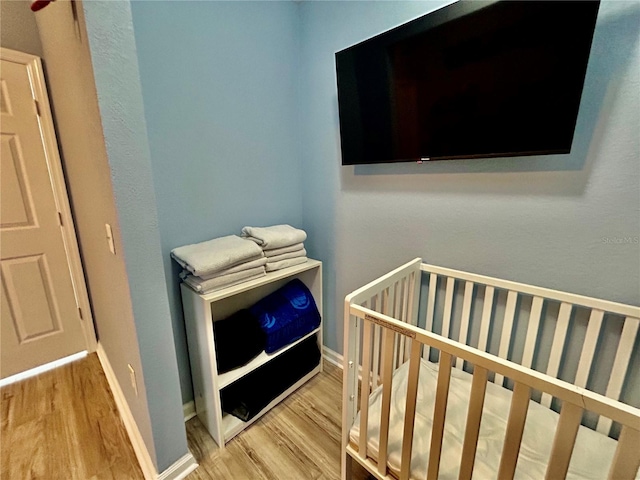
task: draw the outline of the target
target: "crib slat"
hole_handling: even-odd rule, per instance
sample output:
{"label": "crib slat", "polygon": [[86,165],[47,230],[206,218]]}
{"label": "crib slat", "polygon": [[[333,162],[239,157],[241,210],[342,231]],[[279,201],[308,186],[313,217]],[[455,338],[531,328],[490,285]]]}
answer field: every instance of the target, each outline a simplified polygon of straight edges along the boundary
{"label": "crib slat", "polygon": [[[395,317],[404,323],[407,323],[406,311],[407,299],[407,294],[406,290],[407,284],[407,278],[405,277],[398,281],[397,316]],[[404,356],[405,336],[399,335],[398,338],[397,364],[400,365],[404,362]]]}
{"label": "crib slat", "polygon": [[[467,341],[469,325],[471,308],[474,286],[473,282],[466,281],[465,284],[465,288],[462,312],[459,338],[459,342],[463,344],[467,344]],[[462,369],[464,361],[460,358],[456,358],[456,368]]]}
{"label": "crib slat", "polygon": [[[429,277],[429,285],[427,305],[426,322],[425,329],[429,332],[433,332],[433,324],[435,309],[435,305],[437,282],[437,274],[431,273]],[[430,346],[429,348],[426,344],[423,350],[423,358],[429,359]]]}
{"label": "crib slat", "polygon": [[491,286],[486,286],[485,293],[483,310],[478,345],[478,349],[482,351],[487,351],[488,340],[490,323],[493,306],[495,288]]}
{"label": "crib slat", "polygon": [[379,445],[378,466],[378,471],[380,475],[386,475],[387,469],[387,461],[388,441],[392,377],[393,350],[394,342],[394,331],[390,329],[385,329],[383,337],[382,376],[382,396]]}
{"label": "crib slat", "polygon": [[[396,292],[397,282],[394,282],[388,289],[388,301],[384,313],[389,316],[396,319],[398,318],[396,314]],[[393,366],[393,370],[395,370],[397,366],[397,359],[394,352],[397,352],[397,347],[398,339],[396,335],[393,341],[393,360],[392,364]]]}
{"label": "crib slat", "polygon": [[391,289],[392,288],[388,287],[381,291],[381,313],[383,313],[387,315],[391,315],[390,313],[389,306],[391,293]]}
{"label": "crib slat", "polygon": [[419,304],[421,281],[421,273],[418,269],[410,275],[409,288],[409,313],[410,323],[413,325],[417,325],[418,321],[419,311]]}
{"label": "crib slat", "polygon": [[449,334],[451,321],[451,317],[453,304],[453,298],[455,283],[455,278],[449,276],[446,283],[445,298],[445,302],[443,315],[442,336],[449,338]]}
{"label": "crib slat", "polygon": [[412,340],[408,337],[403,337],[404,341],[404,354],[402,359],[402,363],[404,363],[409,360],[411,346]]}
{"label": "crib slat", "polygon": [[[406,287],[407,289],[406,295],[407,301],[407,306],[406,310],[407,314],[405,321],[411,325],[418,325],[418,306],[420,298],[420,285],[418,280],[420,277],[420,271],[418,270],[411,273],[407,279]],[[411,339],[405,337],[404,352],[404,361],[409,360],[409,355],[411,351]]]}
{"label": "crib slat", "polygon": [[502,479],[512,479],[514,475],[515,471],[524,428],[525,424],[530,396],[530,387],[519,382],[515,382],[507,424],[503,449],[497,478]]}
{"label": "crib slat", "polygon": [[576,438],[581,421],[583,412],[583,408],[568,402],[564,402],[561,411],[555,434],[550,457],[545,478],[548,480],[565,479],[567,473]]}
{"label": "crib slat", "polygon": [[[568,303],[562,303],[559,310],[556,326],[546,373],[552,377],[557,378],[561,361],[564,351],[564,346],[568,329],[570,316],[572,309],[572,305]],[[541,402],[542,406],[551,407],[552,396],[546,393],[542,393]]]}
{"label": "crib slat", "polygon": [[[380,331],[382,327],[378,325],[373,325],[373,337],[374,335],[373,346],[372,387],[373,388],[379,385],[380,381],[379,371],[380,349]],[[378,312],[382,313],[382,293],[379,292],[374,296],[375,300],[375,308],[371,308]]]}
{"label": "crib slat", "polygon": [[372,322],[364,321],[363,338],[362,377],[360,399],[360,427],[359,446],[358,451],[360,456],[365,459],[367,458],[368,424],[368,413],[370,389],[371,348],[372,326]]}
{"label": "crib slat", "polygon": [[[511,336],[515,314],[518,292],[514,291],[508,291],[507,299],[500,343],[498,356],[504,359],[508,359],[509,348],[511,340]],[[504,378],[502,375],[496,373],[494,381],[495,384],[502,386]]]}
{"label": "crib slat", "polygon": [[474,370],[465,430],[465,434],[462,452],[460,469],[459,480],[471,480],[475,458],[485,396],[486,390],[486,384],[488,376],[488,370],[475,364]]}
{"label": "crib slat", "polygon": [[531,368],[533,361],[533,357],[539,329],[540,320],[544,299],[537,296],[533,298],[529,318],[525,340],[525,345],[523,355],[522,365],[527,368]]}
{"label": "crib slat", "polygon": [[[402,293],[401,318],[404,323],[410,323],[410,318],[408,314],[409,300],[409,279],[410,278],[406,277],[401,281]],[[400,350],[398,355],[399,359],[399,364],[403,364],[406,360],[408,354],[407,347],[407,343],[408,337],[404,336],[401,336],[400,341]]]}
{"label": "crib slat", "polygon": [[628,427],[623,425],[621,432],[615,454],[609,474],[608,480],[632,480],[636,478],[640,465],[640,450],[637,445],[640,444],[640,431]]}
{"label": "crib slat", "polygon": [[[620,339],[606,392],[606,396],[615,400],[619,399],[629,365],[633,347],[640,323],[639,318],[626,317]],[[606,435],[609,435],[610,430],[612,423],[611,419],[601,416],[596,427],[597,431]]]}
{"label": "crib slat", "polygon": [[430,444],[427,480],[436,480],[438,476],[446,412],[450,380],[452,361],[452,356],[446,352],[440,351],[439,369],[438,374],[433,419],[432,434]]}
{"label": "crib slat", "polygon": [[392,367],[394,372],[397,369],[399,365],[398,360],[399,346],[401,339],[401,335],[395,335],[394,337],[393,358]]}
{"label": "crib slat", "polygon": [[387,305],[387,314],[391,317],[396,318],[396,291],[398,286],[398,282],[396,282],[389,287],[389,301]]}
{"label": "crib slat", "polygon": [[[417,270],[412,272],[409,278],[408,282],[408,322],[417,327],[419,314],[419,305],[421,282],[421,270]],[[409,337],[404,338],[406,343],[405,350],[405,362],[408,358],[412,342],[412,341]],[[422,348],[426,348],[426,346]]]}
{"label": "crib slat", "polygon": [[604,314],[602,310],[593,309],[591,312],[584,341],[575,379],[575,385],[582,388],[586,388],[595,352]]}
{"label": "crib slat", "polygon": [[420,343],[416,341],[412,342],[410,355],[406,401],[402,447],[400,480],[408,480],[410,475],[412,447],[413,439],[417,394],[420,364]]}
{"label": "crib slat", "polygon": [[373,374],[372,380],[372,384],[374,388],[380,384],[380,359],[381,333],[382,327],[378,325],[374,325],[374,330],[373,358],[373,366],[372,370]]}

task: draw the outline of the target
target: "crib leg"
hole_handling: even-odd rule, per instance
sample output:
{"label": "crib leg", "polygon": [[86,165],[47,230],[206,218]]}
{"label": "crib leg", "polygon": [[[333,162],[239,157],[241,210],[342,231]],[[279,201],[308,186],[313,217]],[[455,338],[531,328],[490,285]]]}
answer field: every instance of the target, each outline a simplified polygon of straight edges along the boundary
{"label": "crib leg", "polygon": [[347,453],[345,449],[342,450],[342,465],[341,480],[353,480],[353,460],[351,456]]}

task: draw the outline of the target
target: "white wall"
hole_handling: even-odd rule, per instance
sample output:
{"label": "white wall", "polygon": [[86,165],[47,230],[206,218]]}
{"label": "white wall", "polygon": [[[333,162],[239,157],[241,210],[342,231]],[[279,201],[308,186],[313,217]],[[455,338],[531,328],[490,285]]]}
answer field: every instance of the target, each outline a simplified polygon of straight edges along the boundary
{"label": "white wall", "polygon": [[0,46],[11,49],[35,55],[42,57],[43,52],[34,13],[30,9],[30,2],[26,0],[14,0],[8,1],[4,0],[0,2]]}
{"label": "white wall", "polygon": [[603,1],[600,10],[571,155],[450,161],[419,165],[408,164],[341,167],[334,52],[437,8],[445,2],[302,2],[300,112],[304,226],[310,232],[309,254],[326,262],[325,307],[325,343],[331,348],[342,352],[342,300],[348,292],[417,255],[431,263],[622,302],[640,304],[640,85],[640,61],[637,26],[640,21],[640,3]]}

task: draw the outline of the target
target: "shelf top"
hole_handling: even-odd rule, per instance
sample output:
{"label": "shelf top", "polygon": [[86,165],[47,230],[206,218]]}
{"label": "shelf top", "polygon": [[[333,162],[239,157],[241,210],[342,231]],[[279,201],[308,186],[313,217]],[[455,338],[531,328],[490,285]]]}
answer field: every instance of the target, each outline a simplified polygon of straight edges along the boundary
{"label": "shelf top", "polygon": [[309,259],[304,263],[283,269],[271,272],[267,272],[265,276],[225,288],[207,293],[201,294],[195,291],[185,284],[181,284],[182,291],[187,291],[191,294],[196,295],[205,301],[211,302],[223,299],[252,289],[256,287],[270,283],[321,266],[321,262],[313,259]]}

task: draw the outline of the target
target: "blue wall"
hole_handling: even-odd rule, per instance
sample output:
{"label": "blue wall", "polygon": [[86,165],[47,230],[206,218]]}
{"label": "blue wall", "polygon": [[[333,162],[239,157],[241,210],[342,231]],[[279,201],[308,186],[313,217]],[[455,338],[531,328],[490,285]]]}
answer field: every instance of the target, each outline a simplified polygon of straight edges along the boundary
{"label": "blue wall", "polygon": [[[310,1],[301,3],[301,140],[308,147],[301,156],[303,176],[304,226],[310,233],[309,254],[326,262],[325,311],[329,319],[325,328],[325,343],[331,348],[342,352],[342,299],[350,291],[414,257],[445,266],[638,305],[640,300],[640,165],[639,25],[639,3],[604,1],[601,5],[571,155],[499,159],[466,160],[423,164],[378,165],[341,168],[334,52],[439,7],[443,2]],[[626,237],[630,243],[616,243]]]}
{"label": "blue wall", "polygon": [[239,232],[243,226],[285,223],[301,225],[302,216],[300,170],[298,154],[297,95],[299,44],[298,6],[293,2],[194,2],[186,1],[146,2],[132,2],[133,19],[157,200],[160,236],[184,401],[193,399],[181,304],[177,278],[178,269],[169,258],[169,251],[178,246]]}
{"label": "blue wall", "polygon": [[441,6],[442,1],[307,1],[303,2],[135,2],[132,7],[156,192],[160,231],[184,400],[191,399],[187,353],[175,270],[167,254],[175,246],[236,232],[245,224],[288,222],[302,225],[309,233],[307,246],[311,256],[325,262],[325,343],[337,352],[342,350],[342,298],[351,290],[417,255],[441,265],[640,305],[640,244],[616,243],[616,239],[640,236],[639,98],[638,3],[602,2],[573,148],[571,155],[356,167],[341,167],[334,52]]}
{"label": "blue wall", "polygon": [[97,93],[121,235],[138,342],[142,367],[142,379],[138,374],[138,381],[144,382],[153,439],[143,438],[152,455],[155,448],[156,467],[160,473],[188,453],[181,400],[178,385],[179,379],[168,303],[164,292],[163,269],[157,220],[156,204],[133,33],[129,2],[90,1],[84,3],[87,30],[92,59]]}

